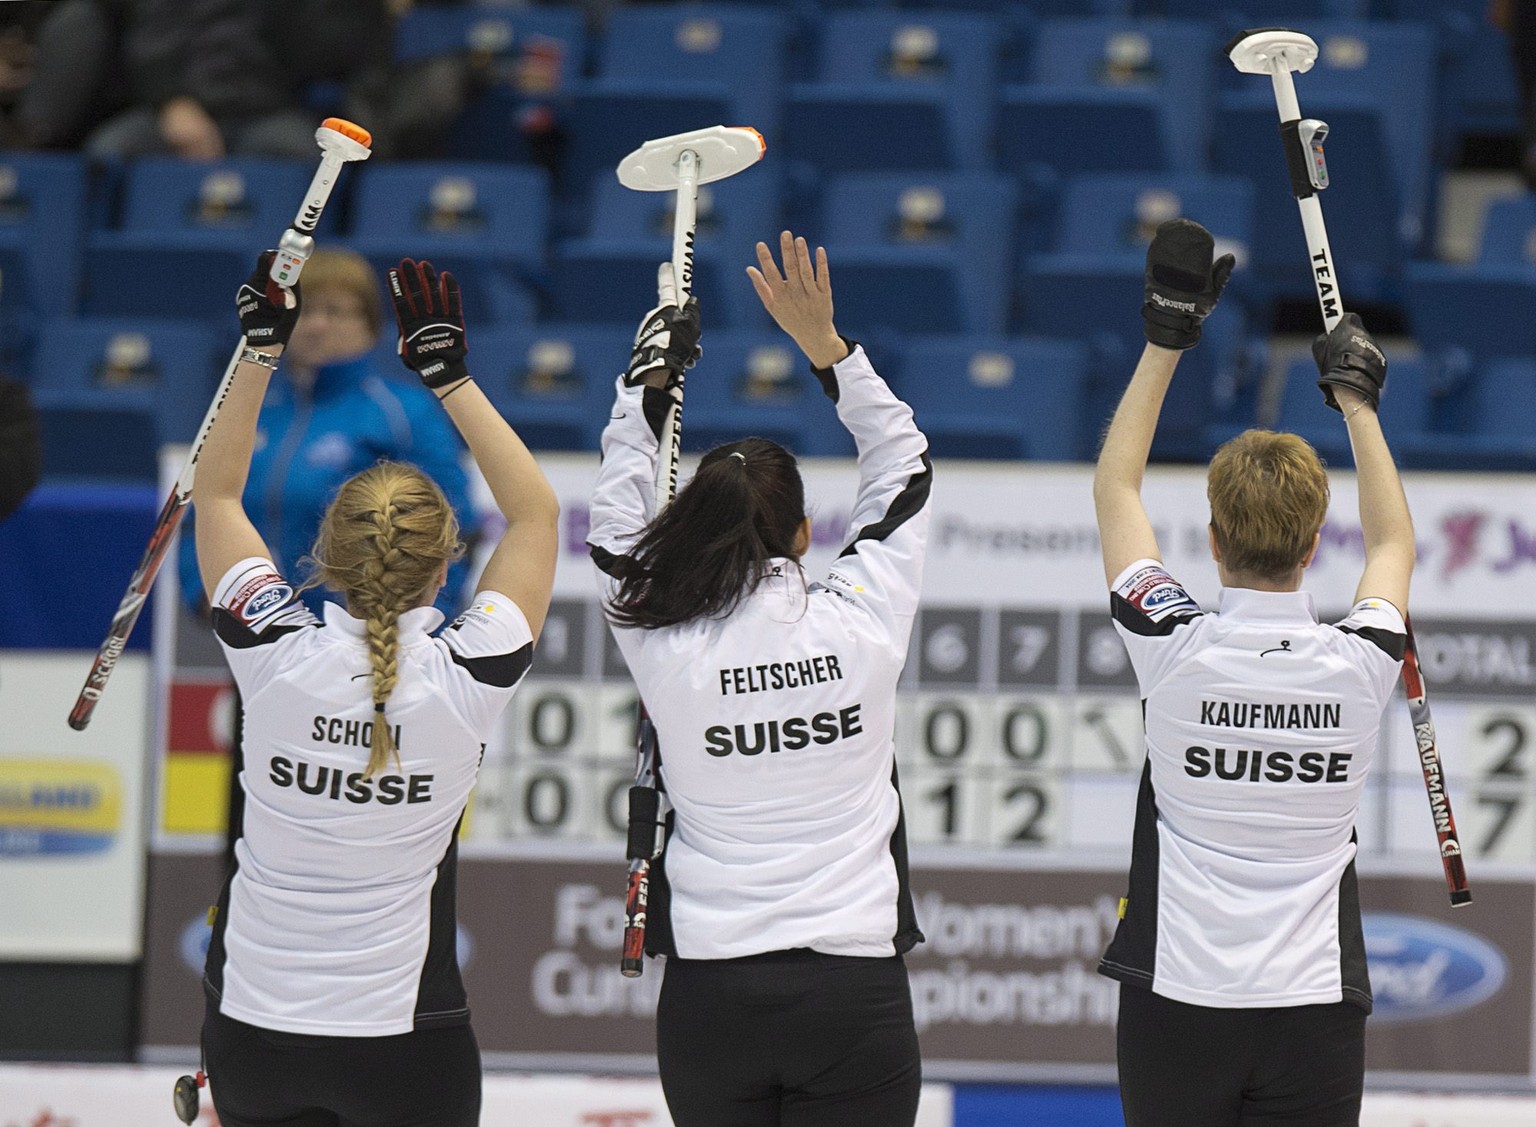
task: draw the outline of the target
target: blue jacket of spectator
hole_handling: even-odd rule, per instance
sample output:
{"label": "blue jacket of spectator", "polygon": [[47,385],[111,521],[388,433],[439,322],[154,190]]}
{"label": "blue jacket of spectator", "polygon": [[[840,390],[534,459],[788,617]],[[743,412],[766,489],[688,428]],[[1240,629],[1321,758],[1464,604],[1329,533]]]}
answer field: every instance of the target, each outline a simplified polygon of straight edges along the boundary
{"label": "blue jacket of spectator", "polygon": [[[310,552],[323,513],[338,486],[350,476],[383,459],[414,463],[437,482],[456,511],[466,538],[475,531],[461,442],[436,398],[416,381],[382,372],[374,356],[366,355],[318,368],[311,388],[298,387],[280,371],[271,384],[259,418],[254,454],[243,499],[246,512],[264,538],[280,570],[297,583],[308,576],[296,566]],[[194,512],[182,529],[179,563],[183,595],[190,606],[199,607],[204,596],[194,552],[195,488]],[[462,559],[450,567],[448,582],[435,603],[450,619],[461,609],[467,563]],[[304,592],[304,600],[318,615],[322,603],[336,596],[320,587]]]}

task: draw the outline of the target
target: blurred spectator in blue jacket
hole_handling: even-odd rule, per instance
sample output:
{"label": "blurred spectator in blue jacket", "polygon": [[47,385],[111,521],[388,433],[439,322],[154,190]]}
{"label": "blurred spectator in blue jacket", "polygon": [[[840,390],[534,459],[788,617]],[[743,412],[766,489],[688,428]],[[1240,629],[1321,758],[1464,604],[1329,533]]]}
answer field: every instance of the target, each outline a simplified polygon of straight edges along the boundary
{"label": "blurred spectator in blue jacket", "polygon": [[[369,263],[351,251],[320,248],[307,263],[302,274],[302,312],[260,414],[256,445],[243,502],[285,574],[301,574],[329,498],[341,482],[382,458],[415,463],[440,484],[468,534],[476,528],[461,459],[464,448],[429,392],[397,363],[386,367],[374,350],[381,336],[383,309],[378,284]],[[181,541],[182,588],[189,605],[197,606],[202,598],[190,532],[184,528]],[[456,615],[467,562],[462,560],[453,567],[437,605],[450,618]],[[310,589],[303,598],[318,615],[327,595],[322,589]]]}

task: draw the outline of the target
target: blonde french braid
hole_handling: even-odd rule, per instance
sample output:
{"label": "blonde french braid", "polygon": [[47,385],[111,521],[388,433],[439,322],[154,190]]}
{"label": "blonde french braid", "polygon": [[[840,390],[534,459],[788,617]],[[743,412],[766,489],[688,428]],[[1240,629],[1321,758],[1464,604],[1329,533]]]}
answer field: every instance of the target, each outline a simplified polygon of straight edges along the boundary
{"label": "blonde french braid", "polygon": [[457,521],[441,490],[421,471],[404,463],[382,462],[343,483],[327,512],[311,555],[315,572],[304,588],[324,583],[345,593],[349,611],[365,620],[374,709],[369,759],[363,777],[369,778],[386,769],[392,759],[398,771],[401,758],[384,710],[399,680],[399,618],[405,611],[430,603],[443,565],[462,554]]}

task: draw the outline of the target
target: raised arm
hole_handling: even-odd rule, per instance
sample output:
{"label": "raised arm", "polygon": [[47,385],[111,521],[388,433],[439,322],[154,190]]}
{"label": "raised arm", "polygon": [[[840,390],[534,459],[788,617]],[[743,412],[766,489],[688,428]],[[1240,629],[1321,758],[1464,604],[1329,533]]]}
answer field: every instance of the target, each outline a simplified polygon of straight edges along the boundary
{"label": "raised arm", "polygon": [[1112,583],[1130,565],[1140,559],[1161,559],[1158,543],[1140,497],[1144,473],[1161,408],[1181,352],[1199,343],[1203,321],[1214,308],[1235,263],[1231,254],[1214,261],[1212,236],[1198,224],[1182,218],[1160,225],[1148,250],[1145,277],[1145,300],[1142,312],[1148,342],[1106,434],[1096,466],[1093,493],[1106,581]]}
{"label": "raised arm", "polygon": [[830,271],[825,248],[816,248],[814,262],[806,241],[785,230],[780,237],[781,270],[766,243],[757,243],[758,266],[746,268],[756,291],[770,315],[801,349],[857,445],[859,484],[850,520],[850,538],[828,574],[827,585],[844,597],[865,605],[886,623],[893,639],[905,646],[920,593],[930,517],[931,466],[925,437],[917,427],[911,409],[894,395],[872,366],[862,348],[843,338],[835,329]]}
{"label": "raised arm", "polygon": [[1401,481],[1376,413],[1387,370],[1387,360],[1356,314],[1346,314],[1330,333],[1319,335],[1312,349],[1320,371],[1319,385],[1329,405],[1344,414],[1356,466],[1360,517],[1365,550],[1365,567],[1356,592],[1356,602],[1371,597],[1385,599],[1406,615],[1411,576],[1416,556],[1414,529]]}
{"label": "raised arm", "polygon": [[270,556],[266,544],[243,509],[242,498],[253,451],[257,422],[270,378],[298,318],[300,307],[299,285],[290,290],[271,281],[269,273],[275,252],[268,250],[259,257],[254,272],[238,290],[236,299],[245,345],[223,405],[218,412],[199,456],[193,494],[196,513],[195,535],[198,568],[207,600],[212,603],[213,591],[229,569],[245,558]]}
{"label": "raised arm", "polygon": [[663,420],[679,393],[679,376],[698,359],[701,324],[697,299],[690,298],[681,309],[677,306],[672,262],[664,262],[658,268],[658,304],[641,319],[627,369],[616,381],[616,397],[601,439],[602,458],[592,497],[588,546],[604,587],[622,575],[631,548],[656,513],[656,479]]}
{"label": "raised arm", "polygon": [[478,582],[477,589],[501,593],[511,599],[522,611],[536,640],[547,615],[557,554],[559,505],[555,494],[529,451],[470,376],[465,361],[467,345],[459,286],[451,274],[438,274],[431,263],[406,259],[388,272],[389,289],[399,327],[399,350],[403,363],[417,373],[442,404],[471,452],[507,525]]}

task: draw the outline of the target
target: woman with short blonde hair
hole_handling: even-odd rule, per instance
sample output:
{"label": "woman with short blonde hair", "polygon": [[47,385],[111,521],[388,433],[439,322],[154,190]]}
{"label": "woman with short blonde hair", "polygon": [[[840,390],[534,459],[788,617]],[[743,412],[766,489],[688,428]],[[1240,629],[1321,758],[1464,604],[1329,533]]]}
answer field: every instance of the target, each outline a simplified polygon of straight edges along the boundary
{"label": "woman with short blonde hair", "polygon": [[1364,1025],[1372,1003],[1355,873],[1355,820],[1404,651],[1406,604],[1416,549],[1408,506],[1376,413],[1386,373],[1386,359],[1353,313],[1313,344],[1323,396],[1344,417],[1355,458],[1366,563],[1348,616],[1323,625],[1301,580],[1316,551],[1330,496],[1326,473],[1313,448],[1294,435],[1250,429],[1218,449],[1209,468],[1210,546],[1221,583],[1219,613],[1206,613],[1167,567],[1139,494],[1162,403],[1182,351],[1195,346],[1233,266],[1232,255],[1215,260],[1210,232],[1185,219],[1160,226],[1148,250],[1143,313],[1148,344],[1114,415],[1095,469],[1094,496],[1113,622],[1128,651],[1142,697],[1147,754],[1136,811],[1129,879],[1119,924],[1098,969],[1121,983],[1116,1056],[1126,1127],[1236,1127],[1241,1123],[1350,1127],[1358,1122],[1364,1073]]}

